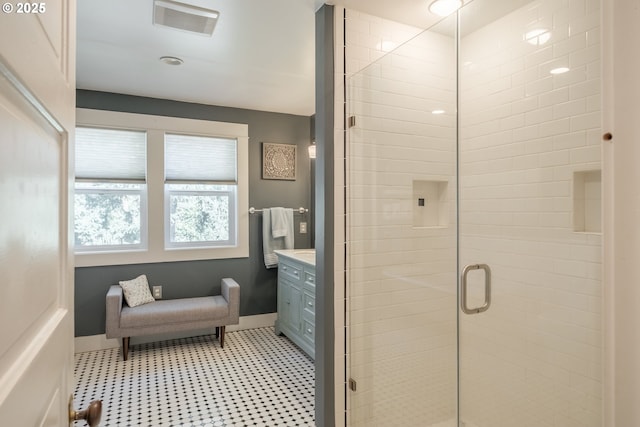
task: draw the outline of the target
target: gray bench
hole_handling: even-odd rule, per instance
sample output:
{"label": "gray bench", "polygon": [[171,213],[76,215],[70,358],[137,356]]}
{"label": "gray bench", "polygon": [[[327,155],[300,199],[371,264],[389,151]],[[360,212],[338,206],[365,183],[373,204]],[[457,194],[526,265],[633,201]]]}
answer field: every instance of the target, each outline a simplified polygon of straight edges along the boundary
{"label": "gray bench", "polygon": [[237,282],[230,278],[223,278],[221,284],[221,295],[167,300],[160,300],[130,308],[124,301],[122,288],[118,285],[111,286],[106,296],[106,338],[122,338],[123,359],[127,361],[130,337],[137,336],[193,330],[215,327],[216,338],[220,337],[220,346],[224,346],[225,325],[239,324],[239,310],[240,288]]}

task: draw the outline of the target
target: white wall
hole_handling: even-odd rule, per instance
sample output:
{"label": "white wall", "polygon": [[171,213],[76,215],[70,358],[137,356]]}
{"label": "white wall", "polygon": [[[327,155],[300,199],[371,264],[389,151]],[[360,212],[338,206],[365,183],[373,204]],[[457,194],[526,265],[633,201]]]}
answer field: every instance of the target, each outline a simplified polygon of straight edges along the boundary
{"label": "white wall", "polygon": [[640,128],[638,122],[640,115],[640,84],[637,79],[640,74],[640,58],[637,47],[640,43],[640,4],[635,0],[605,0],[603,4],[605,13],[605,40],[604,131],[613,133],[612,142],[603,142],[605,159],[604,189],[608,202],[605,209],[605,263],[607,323],[607,401],[605,425],[621,427],[640,425],[640,330],[640,286],[640,270],[637,263],[640,258],[640,228],[638,224],[640,208],[640,193],[638,186],[640,175],[638,164],[640,157]]}

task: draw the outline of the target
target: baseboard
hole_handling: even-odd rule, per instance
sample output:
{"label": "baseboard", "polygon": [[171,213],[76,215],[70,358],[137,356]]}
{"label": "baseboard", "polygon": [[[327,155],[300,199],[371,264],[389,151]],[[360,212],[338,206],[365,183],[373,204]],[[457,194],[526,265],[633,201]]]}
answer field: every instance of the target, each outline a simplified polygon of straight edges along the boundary
{"label": "baseboard", "polygon": [[115,348],[120,346],[119,339],[107,339],[104,333],[100,335],[74,337],[75,353],[81,353],[91,351],[102,350],[111,348]]}
{"label": "baseboard", "polygon": [[[77,337],[74,339],[75,347],[75,353],[79,353],[120,347],[120,339],[107,339],[105,334],[98,335]],[[226,327],[226,332],[230,332],[242,330],[273,326],[277,317],[277,313],[270,313],[261,315],[245,316],[241,316],[238,325],[230,325]],[[163,334],[144,337],[132,337],[130,343],[132,345],[163,340],[180,338],[192,336],[213,334],[211,330],[202,330],[200,331],[191,331],[184,333]]]}
{"label": "baseboard", "polygon": [[226,332],[231,332],[241,330],[252,329],[264,327],[273,327],[275,322],[277,319],[277,313],[269,313],[265,314],[249,316],[240,316],[238,325],[230,325],[226,327]]}

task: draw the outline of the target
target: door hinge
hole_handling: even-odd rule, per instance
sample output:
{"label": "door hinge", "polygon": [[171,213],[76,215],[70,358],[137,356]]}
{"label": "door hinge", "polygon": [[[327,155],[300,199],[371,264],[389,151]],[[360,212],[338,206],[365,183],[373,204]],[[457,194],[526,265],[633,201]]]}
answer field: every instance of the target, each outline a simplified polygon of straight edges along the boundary
{"label": "door hinge", "polygon": [[356,124],[356,117],[354,116],[350,116],[348,120],[348,127],[350,128],[355,126]]}
{"label": "door hinge", "polygon": [[355,392],[357,388],[357,384],[355,380],[351,378],[350,378],[348,382],[349,388],[350,390]]}

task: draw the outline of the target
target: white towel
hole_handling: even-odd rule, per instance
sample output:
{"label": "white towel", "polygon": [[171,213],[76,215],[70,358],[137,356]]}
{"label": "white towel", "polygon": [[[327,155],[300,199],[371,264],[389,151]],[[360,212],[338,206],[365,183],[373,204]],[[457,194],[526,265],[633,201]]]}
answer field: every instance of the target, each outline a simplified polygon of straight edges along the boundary
{"label": "white towel", "polygon": [[271,209],[264,208],[262,212],[263,228],[263,248],[265,265],[267,269],[277,267],[278,263],[278,259],[274,251],[280,249],[294,249],[293,219],[293,209],[284,209],[285,213],[285,217],[287,233],[286,236],[274,238],[272,228],[272,213]]}
{"label": "white towel", "polygon": [[[287,214],[293,210],[280,207],[270,208],[272,234],[273,238],[285,237],[290,231],[290,222]],[[293,232],[293,228],[291,225],[291,232]],[[292,221],[292,214],[291,219]]]}

